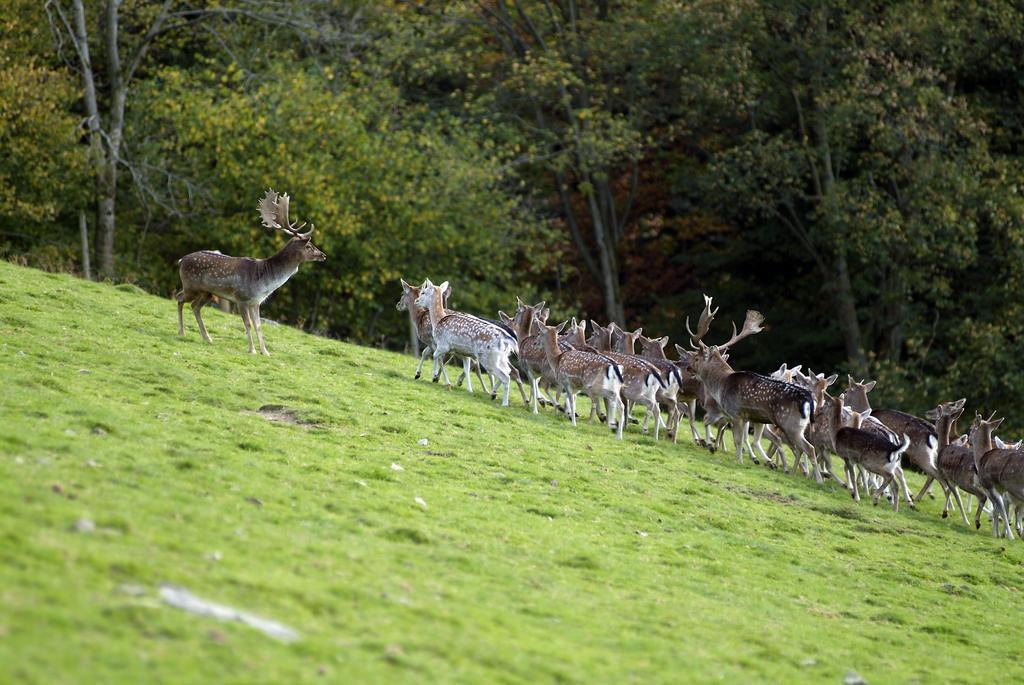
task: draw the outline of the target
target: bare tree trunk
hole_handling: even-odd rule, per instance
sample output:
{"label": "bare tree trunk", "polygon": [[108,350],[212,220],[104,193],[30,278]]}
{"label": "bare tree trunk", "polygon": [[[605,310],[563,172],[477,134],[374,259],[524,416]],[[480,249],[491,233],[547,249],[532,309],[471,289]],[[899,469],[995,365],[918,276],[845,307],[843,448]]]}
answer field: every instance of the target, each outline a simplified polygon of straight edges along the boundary
{"label": "bare tree trunk", "polygon": [[80,238],[81,244],[83,275],[85,279],[92,280],[88,233],[88,229],[85,211],[80,209],[79,218]]}
{"label": "bare tree trunk", "polygon": [[838,322],[846,350],[847,358],[853,371],[857,374],[862,374],[866,372],[867,364],[863,350],[861,334],[845,251],[840,250],[836,260],[836,269],[834,295],[838,314]]}

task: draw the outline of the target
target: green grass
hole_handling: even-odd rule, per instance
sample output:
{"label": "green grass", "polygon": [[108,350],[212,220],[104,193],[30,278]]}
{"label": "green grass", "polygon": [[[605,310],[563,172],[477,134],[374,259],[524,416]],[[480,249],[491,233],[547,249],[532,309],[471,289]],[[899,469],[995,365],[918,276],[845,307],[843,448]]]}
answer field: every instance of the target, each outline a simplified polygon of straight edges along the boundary
{"label": "green grass", "polygon": [[[634,428],[620,444],[595,425],[573,428],[552,413],[533,417],[518,404],[504,410],[484,397],[412,380],[414,359],[309,336],[287,327],[265,326],[270,359],[247,355],[241,319],[206,309],[214,346],[202,344],[191,320],[184,339],[177,338],[174,303],[139,293],[0,263],[0,683],[580,682],[838,682],[852,669],[871,682],[1019,682],[1024,548],[938,517],[941,501],[925,501],[918,512],[853,503],[839,487],[735,463],[732,457],[645,438]],[[302,634],[297,643],[279,643],[240,623],[223,623],[168,607],[156,594],[162,582],[182,585],[199,596],[280,621]],[[291,408],[305,424],[271,422],[254,412],[268,403]],[[93,533],[74,530],[79,519],[95,521]]]}

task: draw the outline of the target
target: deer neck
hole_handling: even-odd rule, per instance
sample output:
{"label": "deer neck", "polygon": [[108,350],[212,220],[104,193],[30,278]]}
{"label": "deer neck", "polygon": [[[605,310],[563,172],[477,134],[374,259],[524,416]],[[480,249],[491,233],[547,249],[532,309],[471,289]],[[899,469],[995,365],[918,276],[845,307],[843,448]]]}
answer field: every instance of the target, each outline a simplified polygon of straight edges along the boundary
{"label": "deer neck", "polygon": [[976,434],[977,438],[972,440],[972,448],[976,461],[979,461],[982,456],[993,449],[993,444],[990,430],[979,430]]}
{"label": "deer neck", "polygon": [[545,355],[547,361],[553,371],[557,371],[559,360],[561,356],[561,352],[558,344],[557,333],[553,331],[545,331],[540,334],[542,345]]}
{"label": "deer neck", "polygon": [[710,358],[701,364],[697,375],[709,390],[713,396],[717,396],[717,390],[725,378],[735,371],[732,368],[725,360]]}
{"label": "deer neck", "polygon": [[432,291],[432,296],[429,304],[427,308],[431,329],[432,331],[445,316],[442,293],[435,287]]}
{"label": "deer neck", "polygon": [[951,437],[954,421],[947,415],[941,415],[936,423],[936,432],[939,440],[938,447],[939,451],[951,443]]}

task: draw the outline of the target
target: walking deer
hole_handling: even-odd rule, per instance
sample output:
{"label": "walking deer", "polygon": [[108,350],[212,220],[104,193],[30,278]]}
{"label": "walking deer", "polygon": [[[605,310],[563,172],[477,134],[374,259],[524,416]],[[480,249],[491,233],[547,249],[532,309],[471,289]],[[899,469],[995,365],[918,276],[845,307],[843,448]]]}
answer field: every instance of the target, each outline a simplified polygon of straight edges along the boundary
{"label": "walking deer", "polygon": [[[910,467],[924,473],[927,477],[924,485],[916,496],[915,501],[919,501],[928,490],[933,481],[939,482],[944,494],[948,494],[948,486],[937,465],[938,436],[933,425],[925,420],[901,411],[882,409],[874,409],[871,414],[872,418],[882,424],[896,435],[908,435],[911,440],[911,445],[904,455]],[[848,376],[848,396],[854,398],[850,406],[858,412],[871,408],[866,394],[876,385],[874,381],[867,383],[858,383]]]}
{"label": "walking deer", "polygon": [[[881,477],[882,481],[871,494],[874,504],[877,505],[879,495],[892,485],[892,500],[894,511],[898,510],[899,502],[899,492],[901,488],[908,503],[913,508],[914,502],[911,498],[900,461],[902,454],[909,448],[911,441],[909,436],[904,435],[900,443],[896,444],[878,435],[854,426],[844,426],[843,414],[845,395],[840,394],[833,404],[834,445],[837,454],[844,461],[847,478],[853,499],[859,502],[858,482],[853,467],[858,466]],[[853,412],[853,422],[859,425],[861,417],[872,410],[868,409],[863,412]]]}
{"label": "walking deer", "polygon": [[591,320],[592,334],[586,341],[599,352],[623,367],[624,382],[622,389],[622,396],[625,401],[625,417],[629,417],[632,406],[638,404],[646,408],[646,413],[642,429],[646,434],[650,418],[654,420],[654,440],[658,439],[662,422],[660,408],[657,398],[658,391],[666,386],[656,366],[633,355],[625,355],[611,351],[611,333],[609,327],[603,327]]}
{"label": "walking deer", "polygon": [[446,355],[450,352],[462,357],[468,392],[473,392],[470,377],[470,360],[475,359],[489,373],[495,376],[499,385],[504,385],[503,406],[508,406],[511,378],[509,357],[516,348],[515,338],[502,328],[475,317],[457,312],[447,313],[443,306],[442,293],[447,286],[447,282],[435,286],[427,278],[414,304],[428,309],[434,346],[434,362],[433,379],[435,383],[442,374],[447,387],[452,387],[443,362]]}
{"label": "walking deer", "polygon": [[[428,308],[416,305],[416,300],[420,294],[422,287],[413,286],[401,279],[403,294],[396,304],[397,311],[407,311],[409,315],[422,349],[419,361],[415,372],[414,379],[420,379],[422,367],[426,358],[433,354],[434,346]],[[442,291],[442,306],[446,313],[451,313],[447,306],[451,291],[450,286]],[[481,385],[484,382],[480,378]]]}
{"label": "walking deer", "polygon": [[310,241],[314,226],[304,233],[297,231],[306,223],[289,222],[289,196],[269,190],[257,205],[264,226],[282,231],[292,237],[278,253],[267,259],[228,256],[216,251],[201,251],[188,254],[178,261],[182,290],[174,296],[178,305],[179,335],[184,337],[183,307],[186,302],[190,303],[202,337],[207,343],[212,343],[201,316],[201,308],[212,300],[214,296],[234,302],[238,305],[248,339],[248,352],[256,354],[251,331],[255,328],[261,354],[269,355],[264,342],[260,314],[260,305],[291,277],[304,261],[324,261],[327,256]]}
{"label": "walking deer", "polygon": [[[707,325],[698,325],[698,333],[690,331],[692,344],[700,347],[695,363],[697,374],[707,390],[732,422],[738,461],[742,462],[744,447],[755,463],[759,463],[751,445],[748,427],[753,426],[759,438],[763,425],[774,425],[780,429],[782,437],[798,458],[801,453],[808,455],[817,482],[823,482],[814,448],[803,435],[814,414],[814,401],[810,392],[794,385],[774,380],[754,372],[736,371],[728,364],[726,351],[737,342],[762,331],[763,315],[753,310],[748,310],[741,330],[737,332],[734,323],[732,338],[724,344],[709,347],[702,340],[707,331]],[[711,309],[711,298],[705,296],[706,306],[700,318],[709,322],[714,313]],[[758,440],[755,447],[767,464],[772,464]]]}
{"label": "walking deer", "polygon": [[954,402],[941,404],[935,409],[928,412],[925,417],[934,421],[939,442],[937,465],[949,487],[942,513],[943,518],[947,518],[951,496],[955,501],[965,524],[969,525],[966,509],[959,495],[959,488],[978,498],[979,504],[975,521],[976,528],[980,528],[980,518],[987,496],[978,481],[978,469],[974,454],[970,447],[955,442],[957,421],[963,413],[966,398]]}
{"label": "walking deer", "polygon": [[617,439],[622,439],[623,428],[626,421],[624,405],[620,411],[624,374],[623,366],[610,361],[607,357],[588,351],[560,346],[558,337],[561,327],[544,326],[541,341],[549,366],[554,371],[557,383],[563,390],[566,396],[566,411],[573,425],[576,426],[576,395],[581,392],[590,396],[592,407],[604,398],[608,409],[608,425],[616,431]]}
{"label": "walking deer", "polygon": [[[663,382],[656,395],[658,402],[667,409],[668,417],[666,428],[673,443],[677,442],[678,425],[681,419],[681,412],[678,401],[678,394],[682,384],[681,374],[676,365],[666,359],[663,350],[668,341],[667,337],[660,338],[658,349],[661,353],[660,359],[656,353],[651,354],[654,341],[642,337],[642,328],[627,332],[613,323],[609,325],[612,335],[613,347],[617,352],[639,358],[655,367],[659,373]],[[637,340],[641,340],[641,346],[645,353],[636,354],[635,349]],[[646,346],[642,341],[648,341]]]}
{"label": "walking deer", "polygon": [[993,536],[999,537],[999,529],[998,522],[1001,518],[1005,525],[1005,534],[1008,539],[1013,539],[1010,521],[1002,493],[1006,492],[1017,507],[1018,533],[1020,516],[1024,511],[1021,507],[1024,502],[1024,452],[1013,450],[996,448],[993,443],[993,432],[1003,421],[1002,417],[996,421],[994,413],[985,421],[978,414],[970,432],[970,440],[977,462],[979,483],[993,503]]}

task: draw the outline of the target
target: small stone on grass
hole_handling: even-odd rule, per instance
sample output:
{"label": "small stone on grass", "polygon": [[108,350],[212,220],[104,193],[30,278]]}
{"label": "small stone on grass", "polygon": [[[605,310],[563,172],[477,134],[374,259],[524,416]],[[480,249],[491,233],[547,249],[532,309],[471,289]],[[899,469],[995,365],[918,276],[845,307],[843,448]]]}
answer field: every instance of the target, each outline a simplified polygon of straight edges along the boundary
{"label": "small stone on grass", "polygon": [[417,444],[421,446],[426,446],[429,444],[429,440],[426,438],[421,438],[421,439],[417,441]]}

